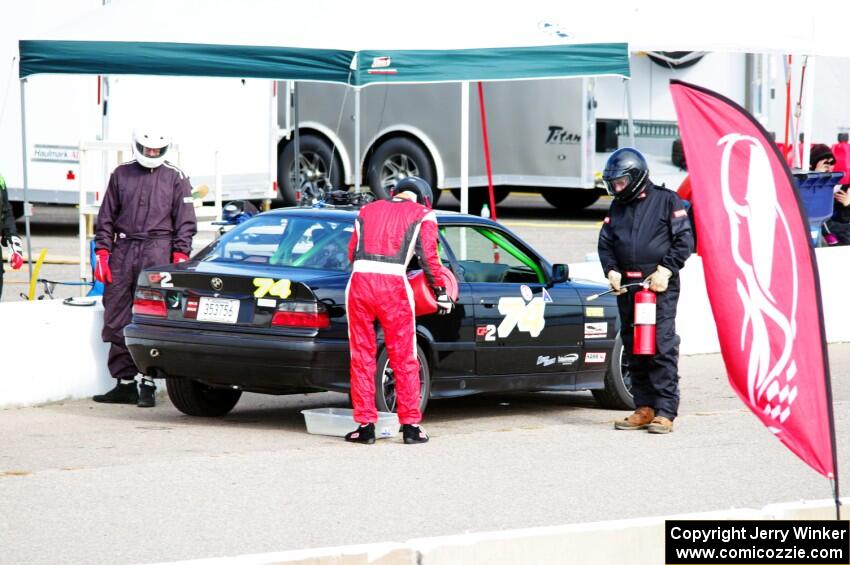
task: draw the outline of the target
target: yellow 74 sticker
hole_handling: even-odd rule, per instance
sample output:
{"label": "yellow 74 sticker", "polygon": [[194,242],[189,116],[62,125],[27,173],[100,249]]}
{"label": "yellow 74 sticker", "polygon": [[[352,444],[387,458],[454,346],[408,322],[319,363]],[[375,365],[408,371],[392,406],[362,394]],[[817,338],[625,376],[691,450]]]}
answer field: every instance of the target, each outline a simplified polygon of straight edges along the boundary
{"label": "yellow 74 sticker", "polygon": [[270,295],[285,299],[289,297],[291,293],[291,281],[287,279],[276,280],[269,278],[253,278],[253,284],[257,287],[253,294],[257,298],[261,298]]}

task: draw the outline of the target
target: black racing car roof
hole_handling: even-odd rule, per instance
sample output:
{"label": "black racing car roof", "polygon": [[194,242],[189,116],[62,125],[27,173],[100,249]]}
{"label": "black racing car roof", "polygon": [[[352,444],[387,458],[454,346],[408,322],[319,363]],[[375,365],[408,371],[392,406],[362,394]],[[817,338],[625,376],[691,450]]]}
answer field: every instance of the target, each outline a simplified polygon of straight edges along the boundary
{"label": "black racing car roof", "polygon": [[[260,215],[297,216],[344,220],[353,221],[360,208],[351,206],[326,206],[324,207],[284,207],[265,212]],[[451,224],[455,223],[487,225],[498,225],[490,219],[474,215],[444,210],[434,210],[440,224]]]}

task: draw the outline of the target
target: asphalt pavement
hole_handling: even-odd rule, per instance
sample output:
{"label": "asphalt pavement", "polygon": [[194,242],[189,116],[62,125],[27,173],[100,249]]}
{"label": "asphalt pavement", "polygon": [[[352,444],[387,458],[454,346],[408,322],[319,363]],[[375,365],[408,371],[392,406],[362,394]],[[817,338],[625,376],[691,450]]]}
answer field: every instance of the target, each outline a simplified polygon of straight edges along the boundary
{"label": "asphalt pavement", "polygon": [[[613,430],[613,421],[625,413],[599,409],[589,393],[515,393],[432,401],[423,421],[433,440],[426,445],[406,446],[399,439],[383,440],[372,446],[346,444],[341,438],[307,435],[300,409],[346,405],[346,396],[333,393],[279,397],[245,395],[232,413],[223,419],[198,419],[180,414],[163,395],[155,409],[102,405],[83,400],[0,412],[0,563],[141,563],[381,541],[402,541],[416,537],[746,507],[758,508],[772,502],[830,498],[829,484],[779,443],[745,408],[730,389],[720,355],[683,357],[680,366],[683,401],[675,432],[666,436]],[[840,469],[850,469],[850,343],[830,346]]]}

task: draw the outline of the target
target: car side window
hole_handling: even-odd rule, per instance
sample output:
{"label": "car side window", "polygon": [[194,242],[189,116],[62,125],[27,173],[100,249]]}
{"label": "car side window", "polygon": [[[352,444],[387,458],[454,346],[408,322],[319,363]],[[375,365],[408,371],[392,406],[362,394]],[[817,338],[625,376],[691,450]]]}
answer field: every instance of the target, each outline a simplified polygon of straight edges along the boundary
{"label": "car side window", "polygon": [[261,215],[238,226],[217,240],[203,260],[254,263],[282,266],[341,271],[350,270],[347,252],[348,243],[354,231],[353,224],[349,222],[340,222],[308,217],[287,218],[274,215]]}
{"label": "car side window", "polygon": [[546,283],[543,271],[537,260],[527,254],[506,234],[500,231],[481,226],[443,226],[440,231],[451,248],[461,271],[460,275],[464,281],[479,283],[503,283],[507,282],[528,283]]}

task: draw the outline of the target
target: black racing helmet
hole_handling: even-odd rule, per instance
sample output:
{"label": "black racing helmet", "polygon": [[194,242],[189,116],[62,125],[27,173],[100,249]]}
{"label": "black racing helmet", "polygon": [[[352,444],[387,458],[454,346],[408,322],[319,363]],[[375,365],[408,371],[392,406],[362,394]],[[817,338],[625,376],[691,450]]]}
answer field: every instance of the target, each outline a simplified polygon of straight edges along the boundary
{"label": "black racing helmet", "polygon": [[395,186],[392,192],[393,196],[402,192],[411,192],[417,195],[417,202],[431,209],[433,200],[433,192],[428,182],[421,178],[416,176],[409,176],[399,181]]}
{"label": "black racing helmet", "polygon": [[[643,155],[636,149],[629,147],[616,150],[608,159],[603,174],[603,179],[609,192],[614,198],[626,203],[630,202],[643,192],[648,183],[648,176],[649,172],[647,163]],[[612,182],[623,177],[627,179],[626,186],[618,192],[614,188]]]}

